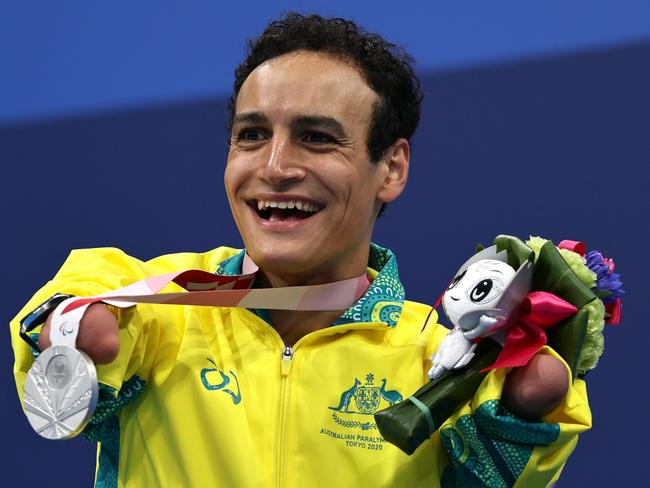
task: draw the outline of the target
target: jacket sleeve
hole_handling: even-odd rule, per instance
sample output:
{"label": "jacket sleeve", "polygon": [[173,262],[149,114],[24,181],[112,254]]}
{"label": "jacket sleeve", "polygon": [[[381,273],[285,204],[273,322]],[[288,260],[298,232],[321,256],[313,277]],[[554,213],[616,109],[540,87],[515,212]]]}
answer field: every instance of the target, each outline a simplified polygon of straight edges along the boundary
{"label": "jacket sleeve", "polygon": [[[506,410],[500,399],[508,369],[497,369],[489,372],[472,399],[463,406],[440,427],[437,435],[447,455],[448,465],[442,470],[441,487],[545,487],[557,480],[566,461],[577,444],[578,434],[590,428],[591,417],[584,380],[578,379],[573,381],[563,401],[552,411],[538,421],[526,421],[515,416]],[[552,355],[566,364],[558,354],[549,347],[544,347],[539,353]]]}
{"label": "jacket sleeve", "polygon": [[[107,365],[97,365],[97,373],[100,386],[100,400],[90,425],[100,423],[135,396],[149,379],[153,367],[158,359],[156,353],[167,343],[173,343],[173,337],[183,314],[178,306],[169,306],[163,318],[155,314],[151,306],[141,305],[127,309],[115,309],[119,324],[120,350],[117,359]],[[53,279],[43,286],[29,301],[11,322],[10,327],[15,358],[14,375],[19,397],[22,403],[24,385],[27,373],[33,362],[35,353],[19,336],[19,320],[56,292],[66,293],[78,296],[90,296],[120,288],[148,276],[165,272],[154,265],[137,260],[114,248],[74,250]]]}

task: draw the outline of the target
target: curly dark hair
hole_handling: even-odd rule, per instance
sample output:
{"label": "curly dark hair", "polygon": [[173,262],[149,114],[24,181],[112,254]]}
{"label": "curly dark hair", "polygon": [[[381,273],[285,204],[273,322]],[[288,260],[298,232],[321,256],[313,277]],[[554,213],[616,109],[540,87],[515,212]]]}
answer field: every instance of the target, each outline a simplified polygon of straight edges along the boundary
{"label": "curly dark hair", "polygon": [[322,52],[347,60],[359,69],[366,82],[380,97],[374,106],[368,134],[367,145],[369,160],[378,162],[388,147],[401,137],[410,140],[418,125],[422,98],[419,81],[414,72],[414,59],[402,49],[386,41],[379,35],[367,32],[351,21],[340,18],[324,18],[318,15],[302,15],[291,11],[282,19],[272,21],[260,36],[249,41],[249,49],[246,58],[236,69],[233,94],[229,104],[231,126],[234,115],[236,98],[245,80],[255,68],[268,60],[293,51],[302,50]]}

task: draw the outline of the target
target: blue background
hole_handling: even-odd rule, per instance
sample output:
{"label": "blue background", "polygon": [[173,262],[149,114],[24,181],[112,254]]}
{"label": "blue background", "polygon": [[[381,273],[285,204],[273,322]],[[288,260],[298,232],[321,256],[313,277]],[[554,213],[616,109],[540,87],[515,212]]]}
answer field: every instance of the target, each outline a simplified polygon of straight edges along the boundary
{"label": "blue background", "polygon": [[[225,109],[235,65],[245,53],[245,39],[259,32],[270,19],[289,9],[348,17],[406,47],[416,57],[425,92],[422,122],[415,138],[409,189],[378,222],[375,240],[396,251],[408,298],[432,303],[477,242],[489,243],[496,234],[541,235],[556,240],[577,239],[614,257],[627,286],[622,326],[607,326],[605,357],[587,379],[595,427],[582,437],[557,486],[648,486],[646,409],[650,399],[645,358],[650,337],[643,313],[641,264],[648,239],[648,167],[650,159],[650,3],[639,1],[548,1],[534,6],[512,1],[423,5],[418,2],[265,2],[254,0],[241,5],[212,2],[152,2],[97,4],[86,2],[32,2],[0,5],[0,138],[2,227],[1,254],[6,258],[1,319],[7,324],[31,294],[55,273],[72,247],[116,246],[142,259],[174,251],[202,251],[222,244],[241,245],[228,211],[222,181],[226,150]],[[81,439],[55,444],[33,435],[20,409],[11,373],[12,355],[8,333],[0,343],[3,433],[3,483],[90,485],[94,470],[94,447]]]}

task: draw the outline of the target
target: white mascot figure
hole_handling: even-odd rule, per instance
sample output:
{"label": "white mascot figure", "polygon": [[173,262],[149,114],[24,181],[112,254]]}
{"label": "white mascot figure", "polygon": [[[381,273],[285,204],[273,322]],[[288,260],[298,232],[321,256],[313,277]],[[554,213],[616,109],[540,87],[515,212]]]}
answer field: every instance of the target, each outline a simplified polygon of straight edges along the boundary
{"label": "white mascot figure", "polygon": [[474,357],[474,350],[479,340],[488,336],[502,344],[505,339],[506,330],[516,310],[523,299],[530,291],[532,279],[532,263],[526,261],[517,271],[507,263],[507,251],[497,252],[495,245],[478,253],[468,260],[460,269],[442,297],[443,309],[453,327],[434,354],[430,358],[432,366],[428,372],[429,379],[435,380],[439,378],[447,371],[465,366]]}

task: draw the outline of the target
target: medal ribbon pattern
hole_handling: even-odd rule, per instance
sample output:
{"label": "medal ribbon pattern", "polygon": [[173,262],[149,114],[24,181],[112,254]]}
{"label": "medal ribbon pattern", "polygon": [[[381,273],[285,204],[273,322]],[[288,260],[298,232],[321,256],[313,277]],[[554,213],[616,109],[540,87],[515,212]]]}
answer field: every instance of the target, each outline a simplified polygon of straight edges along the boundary
{"label": "medal ribbon pattern", "polygon": [[[121,308],[131,307],[138,303],[234,307],[285,310],[316,311],[331,311],[348,309],[365,293],[369,285],[369,280],[366,274],[351,279],[321,285],[252,289],[258,268],[247,254],[242,267],[244,274],[233,276],[222,276],[199,270],[188,270],[152,276],[116,290],[90,297],[72,297],[63,302],[53,311],[50,332],[52,344],[75,346],[79,323],[87,307],[94,303],[102,302]],[[185,292],[157,293],[170,283],[174,283],[186,290]]]}

